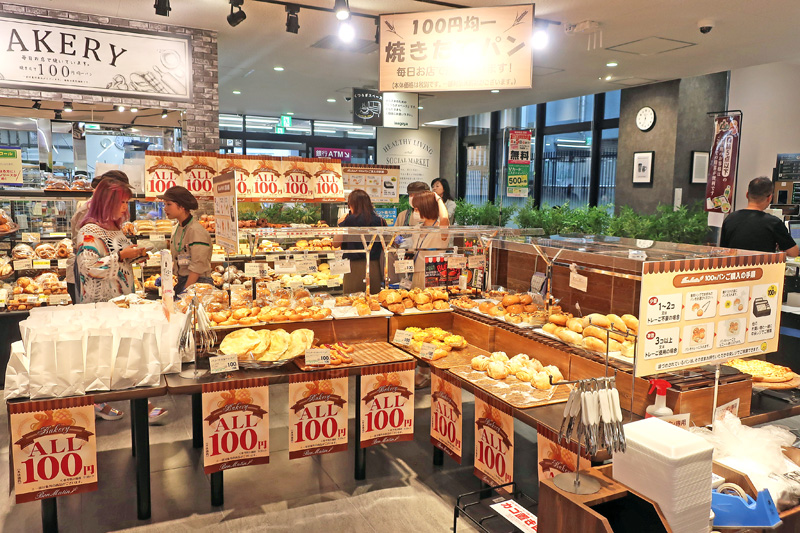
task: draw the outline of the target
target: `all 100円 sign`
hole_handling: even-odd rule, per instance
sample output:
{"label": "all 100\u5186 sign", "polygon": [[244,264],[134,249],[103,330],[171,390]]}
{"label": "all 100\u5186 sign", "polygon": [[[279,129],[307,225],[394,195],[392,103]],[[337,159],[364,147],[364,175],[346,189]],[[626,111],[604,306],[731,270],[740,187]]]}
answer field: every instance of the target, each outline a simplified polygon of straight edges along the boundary
{"label": "all 100\u5186 sign", "polygon": [[294,459],[348,450],[348,370],[335,370],[334,371],[307,373],[291,376],[289,388],[289,458]]}
{"label": "all 100\u5186 sign", "polygon": [[513,6],[465,9],[415,13],[380,15],[380,64],[379,87],[381,91],[417,92],[532,88],[532,50],[528,41],[532,35],[534,8],[533,3]]}
{"label": "all 100\u5186 sign", "polygon": [[362,378],[360,395],[361,409],[361,447],[363,448],[378,444],[413,440],[414,422],[414,378],[415,360],[403,363],[373,366],[362,369]]}

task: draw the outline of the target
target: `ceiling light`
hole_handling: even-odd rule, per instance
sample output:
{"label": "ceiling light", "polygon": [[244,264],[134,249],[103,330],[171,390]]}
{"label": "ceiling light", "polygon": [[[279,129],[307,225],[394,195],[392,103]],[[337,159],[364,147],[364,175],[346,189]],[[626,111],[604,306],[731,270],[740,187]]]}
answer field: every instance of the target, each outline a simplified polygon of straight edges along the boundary
{"label": "ceiling light", "polygon": [[234,90],[233,89],[232,94],[236,95],[240,95],[241,93],[241,91],[239,90]]}
{"label": "ceiling light", "polygon": [[341,21],[347,20],[350,16],[349,4],[348,0],[335,0],[334,5],[334,11],[337,19]]}
{"label": "ceiling light", "polygon": [[489,92],[494,93],[498,93],[501,91],[497,89],[493,89],[495,90],[492,90]]}
{"label": "ceiling light", "polygon": [[535,30],[532,36],[531,45],[533,49],[540,50],[546,48],[549,42],[549,36],[548,32],[544,29]]}
{"label": "ceiling light", "polygon": [[323,129],[319,129],[315,128],[314,132],[317,133],[336,133],[336,131],[335,130]]}
{"label": "ceiling light", "polygon": [[162,120],[163,118],[167,118],[168,114],[168,110],[166,109],[162,109],[161,116]]}
{"label": "ceiling light", "polygon": [[65,102],[63,107],[63,111],[66,112],[71,112],[73,111],[73,107],[71,102]]}
{"label": "ceiling light", "polygon": [[277,66],[273,67],[273,69],[274,71],[281,72],[285,70],[285,68],[280,66]]}
{"label": "ceiling light", "polygon": [[123,105],[118,105],[117,104],[116,109],[119,112],[123,112],[125,110],[125,106]]}
{"label": "ceiling light", "polygon": [[165,16],[169,16],[169,12],[171,9],[169,0],[156,0],[154,6],[156,15]]}
{"label": "ceiling light", "polygon": [[614,61],[611,61],[606,64],[607,67],[613,67],[611,68],[618,66],[618,62]]}
{"label": "ceiling light", "polygon": [[340,22],[338,33],[340,40],[347,43],[352,42],[355,37],[355,31],[352,25],[348,22]]}
{"label": "ceiling light", "polygon": [[129,131],[134,133],[140,131],[136,128],[132,127]]}
{"label": "ceiling light", "polygon": [[422,110],[425,108],[422,106],[418,106],[419,111],[420,110]]}
{"label": "ceiling light", "polygon": [[134,106],[133,105],[130,109],[131,112],[136,113],[138,112],[138,107]]}
{"label": "ceiling light", "polygon": [[285,114],[290,115],[294,115],[294,112],[288,112]]}
{"label": "ceiling light", "polygon": [[300,9],[300,7],[296,5],[288,5],[284,7],[287,14],[286,25],[286,32],[296,34],[298,33],[300,27],[298,14]]}
{"label": "ceiling light", "polygon": [[327,102],[331,103],[335,103],[337,101],[333,98],[329,98],[328,100],[327,98]]}
{"label": "ceiling light", "polygon": [[[246,15],[241,7],[243,4],[244,0],[230,0],[231,9],[230,13],[227,17],[227,20],[230,26],[235,27],[246,19]],[[236,7],[238,11],[234,11],[234,7]]]}
{"label": "ceiling light", "polygon": [[59,109],[54,112],[54,116],[55,120],[62,120],[62,113]]}
{"label": "ceiling light", "polygon": [[605,81],[609,81],[613,78],[612,77],[611,75],[607,75],[605,78]]}

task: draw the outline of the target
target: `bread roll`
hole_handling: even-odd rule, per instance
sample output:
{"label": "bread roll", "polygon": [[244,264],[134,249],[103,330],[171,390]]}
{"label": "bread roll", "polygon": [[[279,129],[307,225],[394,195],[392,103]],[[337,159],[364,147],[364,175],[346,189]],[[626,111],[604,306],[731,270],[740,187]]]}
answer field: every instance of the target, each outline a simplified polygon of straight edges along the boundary
{"label": "bread roll", "polygon": [[403,299],[401,295],[398,292],[394,291],[390,291],[385,297],[385,302],[386,304],[390,304],[401,303]]}
{"label": "bread roll", "polygon": [[490,309],[488,314],[493,317],[501,317],[505,315],[505,311],[502,307],[496,306],[498,307],[493,307]]}
{"label": "bread roll", "polygon": [[634,358],[634,343],[631,341],[626,341],[621,344],[620,352],[622,356],[630,358]]}
{"label": "bread roll", "polygon": [[536,360],[535,358],[530,360],[528,364],[528,368],[532,370],[534,372],[539,372],[543,370],[543,366],[541,362],[537,359]]}
{"label": "bread roll", "polygon": [[603,354],[607,353],[606,352],[606,343],[601,340],[597,338],[592,336],[588,336],[583,339],[582,344],[585,348],[591,351]]}
{"label": "bread roll", "polygon": [[567,322],[571,315],[559,313],[557,314],[551,314],[548,320],[553,323],[560,326],[566,326]]}
{"label": "bread roll", "polygon": [[432,300],[430,295],[426,293],[418,293],[413,296],[413,300],[417,305],[430,303]]}
{"label": "bread roll", "polygon": [[481,302],[478,307],[478,310],[482,313],[488,314],[489,310],[493,308],[496,305],[492,302],[487,300],[488,301]]}
{"label": "bread roll", "polygon": [[564,342],[571,344],[580,345],[583,338],[580,333],[575,332],[569,329],[561,328],[557,334],[558,338]]}
{"label": "bread roll", "polygon": [[611,326],[611,320],[605,315],[594,313],[587,316],[584,325],[588,325],[589,324],[607,328]]}
{"label": "bread roll", "polygon": [[583,330],[582,320],[577,318],[571,318],[567,320],[566,326],[572,331],[580,334]]}
{"label": "bread roll", "polygon": [[542,330],[546,332],[551,334],[555,334],[559,328],[560,327],[551,322],[547,322],[549,323],[546,323],[542,326]]}
{"label": "bread roll", "polygon": [[436,300],[434,301],[433,302],[433,308],[436,310],[445,310],[449,308],[450,306],[448,302],[444,300]]}
{"label": "bread roll", "polygon": [[614,314],[608,314],[607,317],[610,320],[612,328],[623,333],[627,333],[627,326],[623,320],[618,315]]}
{"label": "bread roll", "polygon": [[417,304],[417,309],[421,311],[430,311],[434,310],[433,303],[428,302],[430,303],[427,303]]}
{"label": "bread roll", "polygon": [[406,309],[410,309],[414,307],[415,305],[414,301],[410,298],[405,298],[402,300],[402,304]]}
{"label": "bread roll", "polygon": [[630,331],[635,334],[638,333],[639,322],[638,318],[630,314],[621,315],[621,319],[625,324]]}
{"label": "bread roll", "polygon": [[515,305],[520,303],[520,297],[516,295],[506,295],[502,300],[502,306],[504,307],[508,307],[512,305]]}
{"label": "bread roll", "polygon": [[593,337],[598,339],[604,342],[608,339],[608,332],[595,326],[587,326],[583,331],[583,337]]}
{"label": "bread roll", "polygon": [[520,298],[520,302],[519,303],[523,305],[527,305],[532,304],[532,296],[529,294],[523,294],[518,298]]}
{"label": "bread roll", "polygon": [[513,304],[508,306],[504,306],[506,312],[510,314],[519,314],[523,312],[524,312],[524,307],[520,304]]}
{"label": "bread roll", "polygon": [[509,376],[509,372],[508,368],[504,362],[494,361],[489,363],[486,371],[489,376],[490,377],[497,380],[502,380]]}
{"label": "bread roll", "polygon": [[506,314],[505,317],[505,321],[511,324],[518,324],[522,323],[522,316],[518,314]]}
{"label": "bread roll", "polygon": [[239,320],[243,318],[248,317],[250,313],[250,310],[246,308],[245,308],[234,310],[231,318],[235,320]]}
{"label": "bread roll", "polygon": [[527,368],[526,361],[511,359],[508,363],[508,370],[510,374],[515,374],[523,369]]}

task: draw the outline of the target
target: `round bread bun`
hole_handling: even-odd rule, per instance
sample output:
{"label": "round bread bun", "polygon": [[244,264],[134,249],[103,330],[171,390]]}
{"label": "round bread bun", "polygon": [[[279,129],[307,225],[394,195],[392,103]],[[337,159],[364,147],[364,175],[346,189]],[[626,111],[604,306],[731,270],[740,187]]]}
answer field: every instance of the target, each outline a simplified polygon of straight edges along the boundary
{"label": "round bread bun", "polygon": [[559,327],[555,324],[551,322],[547,322],[549,323],[545,323],[542,327],[543,331],[548,332],[546,333],[554,334],[558,331]]}
{"label": "round bread bun", "polygon": [[509,376],[509,372],[508,368],[504,362],[494,361],[489,363],[486,370],[487,374],[492,378],[498,380],[502,380]]}
{"label": "round bread bun", "polygon": [[506,312],[512,314],[517,314],[517,315],[525,311],[523,305],[519,304],[511,304],[513,305],[506,306],[504,305]]}
{"label": "round bread bun", "polygon": [[567,320],[566,326],[572,331],[580,334],[583,330],[582,320],[574,317]]}
{"label": "round bread bun", "polygon": [[250,314],[250,310],[246,308],[243,308],[233,311],[231,318],[235,320],[239,320],[243,318],[248,317]]}
{"label": "round bread bun", "polygon": [[606,343],[600,340],[595,337],[590,336],[583,339],[582,344],[585,348],[591,351],[603,354],[607,353],[606,352]]}
{"label": "round bread bun", "polygon": [[620,317],[623,321],[629,330],[633,333],[638,333],[639,322],[638,318],[630,314],[625,314]]}
{"label": "round bread bun", "polygon": [[418,310],[423,311],[430,311],[434,309],[434,308],[432,303],[421,303],[423,304],[419,304],[416,306]]}
{"label": "round bread bun", "polygon": [[520,301],[519,303],[523,305],[528,305],[532,304],[532,297],[531,295],[526,293],[519,296]]}
{"label": "round bread bun", "polygon": [[559,326],[566,326],[568,320],[570,316],[566,314],[551,314],[548,320],[553,323]]}
{"label": "round bread bun", "polygon": [[561,328],[558,332],[557,335],[562,341],[571,344],[580,345],[583,338],[580,333],[565,328]]}
{"label": "round bread bun", "polygon": [[606,328],[609,328],[611,325],[611,320],[605,315],[597,313],[593,313],[585,317],[584,325],[594,325]]}
{"label": "round bread bun", "polygon": [[516,295],[507,295],[503,297],[502,302],[503,307],[507,307],[513,305],[519,304],[520,302],[520,297]]}
{"label": "round bread bun", "polygon": [[496,306],[494,307],[493,307],[489,310],[488,314],[493,317],[500,317],[504,316],[505,312],[505,311],[502,307]]}
{"label": "round bread bun", "polygon": [[492,302],[487,300],[488,301],[481,302],[478,307],[478,310],[482,313],[488,314],[490,309],[494,307],[496,305]]}

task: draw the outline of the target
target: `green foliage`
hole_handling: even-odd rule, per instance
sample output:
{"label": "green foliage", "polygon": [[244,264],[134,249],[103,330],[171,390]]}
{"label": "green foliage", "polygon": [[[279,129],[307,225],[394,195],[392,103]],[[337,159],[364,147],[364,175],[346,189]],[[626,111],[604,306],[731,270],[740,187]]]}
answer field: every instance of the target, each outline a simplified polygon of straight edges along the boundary
{"label": "green foliage", "polygon": [[494,203],[488,202],[478,206],[472,204],[462,199],[456,200],[456,207],[454,217],[454,224],[461,225],[470,225],[505,226],[512,218],[517,209],[516,206],[503,206],[498,200]]}
{"label": "green foliage", "polygon": [[256,213],[240,209],[239,218],[242,220],[253,220],[262,218],[266,219],[269,223],[278,224],[289,224],[294,223],[311,224],[320,220],[321,216],[321,208],[320,204],[295,204],[290,207],[283,203],[270,203]]}
{"label": "green foliage", "polygon": [[476,225],[476,206],[463,199],[458,199],[456,202],[456,208],[454,214],[454,219],[453,224],[465,226]]}

